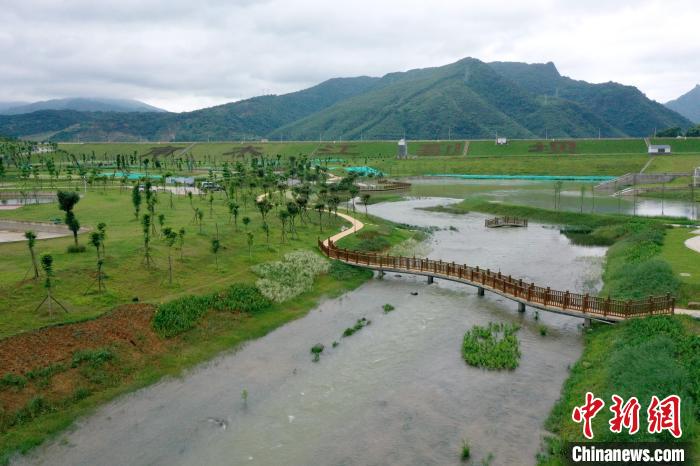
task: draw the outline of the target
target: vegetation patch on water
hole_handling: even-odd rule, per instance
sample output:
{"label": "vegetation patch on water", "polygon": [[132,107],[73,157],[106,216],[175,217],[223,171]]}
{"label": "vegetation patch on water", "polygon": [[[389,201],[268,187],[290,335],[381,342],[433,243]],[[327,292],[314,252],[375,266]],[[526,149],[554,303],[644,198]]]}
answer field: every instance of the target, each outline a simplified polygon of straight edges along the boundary
{"label": "vegetation patch on water", "polygon": [[504,369],[513,370],[519,365],[520,354],[519,343],[516,334],[520,327],[515,324],[495,323],[490,323],[486,326],[475,326],[464,334],[462,353],[465,360],[469,365],[494,370]]}
{"label": "vegetation patch on water", "polygon": [[256,281],[256,285],[262,294],[272,301],[279,303],[286,301],[312,288],[316,276],[329,271],[331,265],[329,261],[310,251],[296,251],[285,255],[283,260],[263,263],[254,266],[250,269],[261,278]]}

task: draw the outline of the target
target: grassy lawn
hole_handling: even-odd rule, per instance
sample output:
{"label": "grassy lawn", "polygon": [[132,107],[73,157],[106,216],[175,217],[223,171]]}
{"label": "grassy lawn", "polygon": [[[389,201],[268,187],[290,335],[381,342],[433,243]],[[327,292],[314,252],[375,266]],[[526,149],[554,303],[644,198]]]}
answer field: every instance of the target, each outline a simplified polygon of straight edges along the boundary
{"label": "grassy lawn", "polygon": [[[582,139],[555,141],[556,142],[574,142],[575,148],[567,146],[565,150],[573,154],[644,154],[647,152],[645,142],[641,139],[592,139],[588,140]],[[468,155],[479,156],[536,155],[537,145],[541,144],[547,153],[552,150],[551,141],[543,140],[511,140],[505,145],[496,145],[494,141],[470,141]]]}
{"label": "grassy lawn", "polygon": [[473,156],[461,157],[422,157],[398,161],[391,159],[380,159],[370,160],[370,165],[391,176],[414,176],[430,174],[478,174],[511,175],[595,175],[616,176],[641,170],[649,158],[646,154],[633,155],[521,155],[478,157]]}
{"label": "grassy lawn", "polygon": [[662,173],[666,172],[673,173],[691,173],[696,167],[700,167],[700,149],[698,152],[693,154],[691,153],[686,154],[684,153],[679,154],[675,153],[669,156],[656,156],[644,173]]}
{"label": "grassy lawn", "polygon": [[[157,232],[151,241],[154,267],[144,268],[142,225],[135,220],[129,192],[120,193],[116,190],[88,192],[75,207],[75,214],[83,226],[94,229],[100,221],[107,223],[105,270],[107,293],[86,292],[94,281],[96,269],[96,251],[87,244],[89,235],[81,234],[78,240],[88,248],[82,254],[68,254],[65,249],[73,242],[72,237],[36,241],[37,256],[47,253],[53,254],[55,273],[55,296],[69,309],[69,313],[57,312],[49,316],[45,309],[34,311],[45,295],[42,281],[27,280],[31,266],[30,256],[25,242],[0,244],[3,266],[0,270],[0,338],[26,330],[57,323],[76,321],[96,316],[119,304],[131,302],[136,298],[141,302],[160,303],[186,293],[203,294],[221,288],[234,281],[251,281],[253,276],[249,269],[252,264],[279,258],[286,252],[301,249],[315,249],[318,233],[318,214],[309,210],[309,219],[302,223],[297,220],[298,237],[287,236],[285,243],[281,243],[281,225],[274,210],[269,214],[270,244],[268,248],[260,214],[250,201],[246,208],[242,202],[238,220],[238,232],[231,222],[223,194],[217,194],[210,210],[209,198],[194,196],[192,206],[185,196],[173,196],[173,207],[168,194],[160,194],[156,212],[165,214],[165,225],[177,230],[186,228],[182,260],[177,245],[172,249],[173,265],[173,284],[168,284],[168,248]],[[11,211],[0,211],[0,219],[47,221],[62,214],[54,203],[24,207]],[[324,214],[324,233],[338,229],[343,220]],[[254,234],[254,242],[249,255],[245,228],[241,220],[247,216],[252,220],[247,229]],[[222,248],[218,255],[218,268],[210,250],[212,239],[218,235]],[[194,222],[193,207],[203,210],[204,214],[201,230]]]}
{"label": "grassy lawn", "polygon": [[[681,289],[682,295],[681,300],[684,304],[690,301],[700,302],[700,253],[694,251],[686,247],[684,243],[687,239],[696,236],[691,233],[692,230],[681,228],[677,228],[667,231],[663,247],[660,256],[672,266],[674,272],[682,284]],[[680,274],[690,274],[686,276]]]}

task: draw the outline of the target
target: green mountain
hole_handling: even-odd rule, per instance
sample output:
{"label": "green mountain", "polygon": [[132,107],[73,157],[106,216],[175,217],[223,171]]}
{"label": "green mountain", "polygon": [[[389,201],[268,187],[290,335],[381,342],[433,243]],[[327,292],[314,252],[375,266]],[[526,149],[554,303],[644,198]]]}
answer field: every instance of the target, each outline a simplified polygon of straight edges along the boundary
{"label": "green mountain", "polygon": [[696,123],[700,124],[700,84],[698,84],[690,91],[674,100],[667,102],[665,105],[669,108],[675,111]]}
{"label": "green mountain", "polygon": [[187,113],[137,113],[44,111],[21,115],[0,116],[0,134],[22,137],[49,138],[56,141],[203,140],[229,140],[257,138],[306,140],[327,139],[396,139],[405,136],[411,139],[458,138],[492,138],[497,134],[512,138],[555,137],[606,137],[647,136],[657,128],[693,126],[689,120],[662,105],[650,100],[635,88],[614,83],[592,84],[561,76],[553,64],[485,63],[473,58],[466,58],[448,65],[388,74],[380,78],[361,77],[331,79],[311,88],[289,94],[263,96]]}
{"label": "green mountain", "polygon": [[165,110],[152,106],[136,100],[124,99],[94,98],[88,98],[79,97],[75,98],[54,99],[30,103],[20,103],[0,109],[0,113],[8,115],[13,115],[30,113],[43,110],[65,110],[86,111],[93,112],[97,111],[110,112],[165,112]]}

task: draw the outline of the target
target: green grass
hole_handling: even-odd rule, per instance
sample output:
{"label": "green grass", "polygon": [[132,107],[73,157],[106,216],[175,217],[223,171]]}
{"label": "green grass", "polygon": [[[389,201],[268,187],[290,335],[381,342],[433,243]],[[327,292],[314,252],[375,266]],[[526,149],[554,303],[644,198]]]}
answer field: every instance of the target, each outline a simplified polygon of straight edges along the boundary
{"label": "green grass", "polygon": [[[678,394],[682,400],[682,413],[683,441],[692,443],[696,454],[698,446],[697,424],[699,411],[697,401],[700,396],[700,359],[698,351],[700,347],[700,324],[687,316],[659,316],[643,319],[635,319],[612,326],[604,325],[596,326],[587,334],[584,352],[581,358],[574,366],[564,386],[561,398],[554,407],[546,423],[546,428],[555,435],[547,441],[547,450],[538,456],[538,465],[564,465],[564,442],[578,442],[584,440],[581,425],[573,422],[570,417],[574,406],[583,404],[585,393],[589,391],[606,402],[606,406],[593,421],[593,430],[596,441],[637,442],[646,441],[674,441],[668,432],[653,435],[646,432],[646,419],[644,414],[652,394],[663,398],[670,394]],[[620,434],[611,433],[607,424],[612,414],[608,409],[613,392],[626,400],[635,395],[642,405],[640,416],[640,431],[631,437],[624,431]]]}
{"label": "green grass", "polygon": [[666,144],[671,145],[673,155],[674,153],[693,153],[700,154],[700,138],[686,138],[688,139],[680,138],[655,138],[650,141],[654,144]]}
{"label": "green grass", "polygon": [[[645,154],[647,151],[643,139],[568,139],[555,142],[572,142],[576,145],[572,153],[577,154]],[[537,155],[537,152],[530,152],[536,144],[542,144],[547,152],[551,151],[550,146],[551,141],[543,140],[511,140],[505,145],[496,145],[494,140],[487,141],[471,141],[469,147],[468,156],[475,156],[533,155]]]}
{"label": "green grass", "polygon": [[[673,272],[681,284],[680,291],[679,304],[684,305],[691,301],[700,302],[700,253],[691,250],[684,245],[685,241],[690,238],[695,236],[687,229],[678,228],[667,231],[663,246],[661,250],[661,256],[665,261],[671,265]],[[683,276],[680,274],[689,274],[689,276]]]}
{"label": "green grass", "polygon": [[[266,243],[259,212],[249,202],[247,208],[241,204],[238,232],[230,222],[225,199],[221,193],[217,193],[211,216],[207,199],[194,197],[193,206],[205,211],[202,229],[193,223],[193,210],[185,196],[173,196],[174,208],[170,208],[169,195],[160,194],[156,213],[166,214],[165,224],[176,230],[184,226],[186,233],[182,261],[177,246],[173,247],[173,284],[168,284],[168,248],[156,233],[151,242],[155,268],[143,268],[143,250],[142,227],[134,218],[129,192],[120,193],[117,189],[104,193],[100,190],[89,190],[75,207],[76,215],[83,226],[94,229],[101,220],[107,223],[105,268],[107,293],[85,292],[95,280],[96,256],[94,248],[90,247],[83,254],[67,254],[66,249],[73,240],[68,237],[36,241],[37,256],[48,253],[53,254],[55,271],[54,294],[71,312],[48,315],[44,309],[34,312],[45,293],[42,281],[25,280],[32,263],[25,242],[0,244],[3,266],[0,270],[0,338],[23,331],[48,325],[81,320],[99,315],[119,304],[130,302],[136,297],[141,302],[158,304],[188,294],[200,295],[219,290],[234,282],[252,282],[255,277],[250,270],[251,265],[280,258],[284,253],[302,249],[315,250],[319,234],[317,213],[309,212],[310,221],[297,224],[298,238],[289,236],[281,243],[280,224],[274,211],[270,213],[270,248]],[[0,219],[47,221],[62,214],[54,203],[22,207],[13,211],[0,211]],[[245,215],[253,219],[248,229],[254,233],[254,244],[249,257],[245,230],[240,221]],[[340,218],[324,215],[324,236],[344,223]],[[217,236],[217,228],[222,247],[218,255],[218,268],[210,251],[211,238]],[[81,244],[87,244],[87,235],[80,235]]]}
{"label": "green grass", "polygon": [[238,347],[243,342],[263,336],[278,327],[292,320],[302,317],[319,302],[322,297],[335,297],[360,285],[369,277],[365,274],[358,274],[352,279],[339,281],[327,275],[320,276],[311,291],[305,293],[284,304],[277,305],[244,319],[228,318],[220,313],[216,312],[205,317],[202,323],[180,337],[167,353],[145,358],[137,368],[125,368],[125,376],[86,397],[80,397],[57,409],[47,409],[37,413],[30,420],[0,434],[0,464],[4,464],[15,451],[24,453],[71,425],[75,419],[93,412],[98,406],[118,396],[152,384],[165,376],[177,376],[197,364],[210,359],[222,351]]}
{"label": "green grass", "polygon": [[654,157],[651,163],[644,172],[646,173],[691,173],[695,168],[700,167],[700,153],[687,153],[675,154],[675,153],[669,156],[658,156]]}

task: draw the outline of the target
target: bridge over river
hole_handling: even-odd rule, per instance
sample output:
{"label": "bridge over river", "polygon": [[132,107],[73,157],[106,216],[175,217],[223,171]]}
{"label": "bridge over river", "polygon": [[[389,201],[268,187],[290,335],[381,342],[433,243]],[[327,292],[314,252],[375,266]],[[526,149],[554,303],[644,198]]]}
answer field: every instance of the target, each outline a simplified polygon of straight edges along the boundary
{"label": "bridge over river", "polygon": [[320,250],[328,257],[353,265],[376,270],[382,274],[386,272],[395,272],[427,276],[430,284],[436,278],[462,283],[476,287],[479,295],[484,295],[486,291],[493,292],[518,303],[518,310],[523,312],[527,306],[546,311],[584,318],[588,324],[591,320],[614,322],[630,318],[666,314],[674,314],[675,300],[670,294],[638,300],[621,300],[557,290],[525,282],[521,279],[479,267],[436,260],[387,255],[349,250],[335,246],[338,240],[361,229],[364,225],[349,215],[338,213],[338,215],[351,222],[353,227],[318,243]]}

